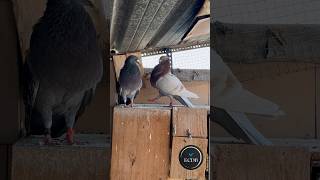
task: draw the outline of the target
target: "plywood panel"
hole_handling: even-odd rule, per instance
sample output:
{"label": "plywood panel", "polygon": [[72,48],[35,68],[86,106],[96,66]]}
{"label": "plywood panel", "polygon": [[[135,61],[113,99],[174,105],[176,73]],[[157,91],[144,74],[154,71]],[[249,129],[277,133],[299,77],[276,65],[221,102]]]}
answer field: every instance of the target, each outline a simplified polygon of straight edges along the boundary
{"label": "plywood panel", "polygon": [[245,145],[214,145],[210,148],[213,148],[214,161],[211,165],[213,166],[214,172],[211,172],[214,180],[263,180],[305,180],[310,179],[310,153],[306,150],[302,148],[292,148],[263,146]]}
{"label": "plywood panel", "polygon": [[115,55],[117,56],[113,56],[113,60],[115,71],[116,75],[115,73],[117,80],[119,77],[121,68],[122,68],[126,59],[126,55]]}
{"label": "plywood panel", "polygon": [[12,6],[10,1],[0,1],[0,24],[2,24],[0,31],[0,82],[1,86],[0,91],[0,98],[2,103],[0,105],[1,122],[0,133],[0,143],[5,144],[9,144],[14,142],[18,138],[20,131],[20,119],[21,99],[19,89],[19,78],[18,67],[19,63],[18,54],[18,38],[16,33],[16,29],[13,10],[12,11]]}
{"label": "plywood panel", "polygon": [[76,125],[76,132],[87,133],[102,133],[111,135],[110,132],[110,119],[108,118],[108,114],[107,110],[108,106],[107,97],[107,87],[103,86],[102,86],[98,88],[97,87],[95,94],[91,103],[86,107],[86,111],[85,112],[79,119]]}
{"label": "plywood panel", "polygon": [[172,111],[172,124],[175,131],[173,135],[174,136],[180,136],[180,137],[184,136],[184,137],[188,136],[188,133],[192,133],[190,135],[193,137],[207,138],[208,137],[207,126],[207,117],[208,111],[207,109],[197,108],[176,107],[174,107]]}
{"label": "plywood panel", "polygon": [[[261,133],[270,138],[315,138],[315,72],[313,67],[309,65],[300,65],[293,63],[287,64],[269,63],[264,66],[262,65],[250,65],[246,64],[240,65],[233,64],[231,69],[238,68],[236,75],[241,81],[244,87],[258,96],[265,98],[279,105],[286,115],[277,119],[269,119],[264,117],[252,116],[250,114],[249,118]],[[211,126],[211,127],[215,136],[230,136],[217,125]],[[244,72],[247,74],[246,78],[242,76]]]}
{"label": "plywood panel", "polygon": [[[210,88],[209,81],[195,81],[185,82],[186,81],[182,82],[186,88],[187,89],[197,94],[200,97],[197,99],[189,99],[196,105],[209,105],[209,98]],[[150,103],[163,104],[167,104],[167,106],[170,102],[168,97],[163,97],[156,101],[158,102],[149,102],[148,99],[154,98],[159,94],[157,89],[153,88],[150,83],[149,79],[148,79],[144,77],[143,82],[144,86],[140,89],[140,91],[139,95],[135,98],[135,103]],[[173,104],[177,105],[180,102],[174,101]]]}
{"label": "plywood panel", "polygon": [[84,144],[72,146],[68,145],[56,146],[43,146],[39,145],[40,138],[30,138],[24,139],[13,145],[12,154],[12,163],[11,180],[19,180],[23,177],[24,180],[55,180],[59,179],[78,180],[90,180],[88,179],[103,180],[108,179],[110,160],[110,144],[107,144],[105,136],[101,135],[77,135],[76,139]]}
{"label": "plywood panel", "polygon": [[[205,172],[207,168],[207,157],[208,141],[207,139],[197,138],[178,137],[173,137],[172,147],[170,175],[170,178],[183,179],[190,179],[205,180]],[[194,145],[198,147],[201,151],[203,154],[203,161],[201,165],[197,169],[191,170],[187,170],[185,169],[180,165],[179,158],[180,151],[187,145]]]}
{"label": "plywood panel", "polygon": [[143,179],[166,179],[169,174],[170,124],[170,109],[164,108],[149,108],[145,107],[123,108],[116,106],[114,110],[112,145],[111,174],[111,179],[115,180],[126,179],[130,180]]}
{"label": "plywood panel", "polygon": [[205,0],[205,1],[202,7],[197,15],[199,18],[199,16],[210,15],[210,0]]}

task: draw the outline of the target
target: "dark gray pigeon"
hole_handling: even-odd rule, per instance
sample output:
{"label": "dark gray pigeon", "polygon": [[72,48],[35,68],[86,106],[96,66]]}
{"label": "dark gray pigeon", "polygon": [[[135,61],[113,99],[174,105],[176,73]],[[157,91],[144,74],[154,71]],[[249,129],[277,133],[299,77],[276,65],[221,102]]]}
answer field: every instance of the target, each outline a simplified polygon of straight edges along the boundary
{"label": "dark gray pigeon", "polygon": [[126,106],[128,101],[130,101],[130,105],[133,106],[134,100],[134,99],[139,92],[142,85],[141,71],[140,71],[138,59],[135,55],[130,55],[125,61],[124,65],[120,71],[119,80],[119,94],[121,97],[125,106]]}
{"label": "dark gray pigeon", "polygon": [[24,66],[24,98],[26,106],[26,121],[28,134],[45,134],[45,143],[51,143],[51,137],[58,137],[67,131],[67,141],[72,144],[73,142],[73,129],[76,119],[83,113],[86,106],[90,101],[94,94],[96,86],[102,77],[103,71],[102,57],[98,46],[95,27],[89,15],[83,7],[84,0],[48,0],[46,9],[43,16],[34,27],[30,43],[30,50]]}
{"label": "dark gray pigeon", "polygon": [[154,98],[149,100],[150,101],[155,101],[163,96],[168,96],[170,99],[170,106],[172,106],[172,102],[173,98],[180,102],[182,104],[187,107],[195,107],[189,99],[190,98],[199,98],[198,95],[194,94],[194,93],[187,90],[182,83],[175,75],[171,74],[170,69],[170,62],[168,57],[166,56],[161,56],[159,62],[159,64],[152,70],[150,80],[151,85],[159,90],[159,94],[158,96]]}

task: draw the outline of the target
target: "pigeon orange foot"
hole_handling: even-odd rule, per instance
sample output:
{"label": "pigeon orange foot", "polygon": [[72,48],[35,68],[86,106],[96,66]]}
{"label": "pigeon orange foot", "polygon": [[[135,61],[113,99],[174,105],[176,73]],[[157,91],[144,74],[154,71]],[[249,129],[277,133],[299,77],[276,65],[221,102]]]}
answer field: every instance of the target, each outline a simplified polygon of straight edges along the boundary
{"label": "pigeon orange foot", "polygon": [[74,130],[72,128],[68,128],[67,131],[66,139],[67,139],[68,144],[72,145],[74,142]]}
{"label": "pigeon orange foot", "polygon": [[155,101],[159,98],[151,98],[153,99],[148,99],[149,102],[157,102]]}

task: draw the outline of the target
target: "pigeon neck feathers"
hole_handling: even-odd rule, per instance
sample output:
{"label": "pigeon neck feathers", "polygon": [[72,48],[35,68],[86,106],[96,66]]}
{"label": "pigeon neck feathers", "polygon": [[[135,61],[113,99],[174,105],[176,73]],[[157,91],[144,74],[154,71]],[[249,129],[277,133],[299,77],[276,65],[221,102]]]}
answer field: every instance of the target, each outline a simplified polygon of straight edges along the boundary
{"label": "pigeon neck feathers", "polygon": [[133,56],[129,56],[127,60],[126,59],[125,63],[123,67],[123,70],[127,72],[129,74],[134,75],[139,74],[140,76],[140,70],[138,66],[136,60],[137,62],[137,57]]}
{"label": "pigeon neck feathers", "polygon": [[156,87],[156,83],[160,78],[169,73],[170,73],[170,62],[167,60],[163,60],[165,61],[160,62],[153,70],[151,74],[150,81],[151,85],[154,87]]}
{"label": "pigeon neck feathers", "polygon": [[65,49],[65,47],[62,47],[64,43],[62,42],[72,42],[78,44],[88,44],[89,39],[96,39],[96,34],[93,23],[89,15],[83,6],[81,2],[82,0],[48,0],[47,4],[46,9],[43,16],[40,20],[34,27],[34,31],[40,29],[42,36],[47,36],[47,41],[52,40],[52,46],[61,48]]}

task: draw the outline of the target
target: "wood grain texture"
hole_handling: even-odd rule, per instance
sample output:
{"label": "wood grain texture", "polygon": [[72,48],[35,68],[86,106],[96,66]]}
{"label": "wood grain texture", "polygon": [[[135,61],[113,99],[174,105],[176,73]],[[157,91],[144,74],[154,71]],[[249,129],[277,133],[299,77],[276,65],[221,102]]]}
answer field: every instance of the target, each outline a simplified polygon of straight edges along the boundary
{"label": "wood grain texture", "polygon": [[110,144],[108,144],[105,136],[97,137],[98,135],[91,137],[78,137],[76,141],[80,141],[85,144],[72,146],[68,145],[56,146],[43,146],[39,145],[40,138],[30,138],[24,139],[13,145],[12,152],[12,161],[11,180],[55,180],[61,179],[62,180],[104,180],[108,178],[110,161]]}
{"label": "wood grain texture", "polygon": [[301,148],[277,147],[265,146],[243,145],[228,144],[226,145],[212,145],[211,147],[214,157],[211,166],[213,166],[213,180],[284,180],[306,180],[310,179],[310,154],[307,149]]}
{"label": "wood grain texture", "polygon": [[[209,105],[209,101],[210,85],[209,81],[191,81],[189,82],[183,82],[184,86],[189,90],[193,92],[199,96],[199,98],[195,99],[190,99],[193,104],[196,105]],[[135,102],[136,103],[149,103],[162,104],[169,105],[170,101],[168,97],[163,97],[159,99],[155,102],[151,102],[147,99],[155,98],[159,93],[157,89],[152,87],[148,78],[144,77],[143,80],[143,85],[138,96],[136,97]],[[173,103],[175,105],[181,105],[178,101],[174,100]]]}
{"label": "wood grain texture", "polygon": [[202,7],[198,13],[197,16],[198,17],[206,15],[210,15],[210,0],[205,0],[205,1]]}
{"label": "wood grain texture", "polygon": [[[208,141],[207,139],[199,138],[176,137],[173,137],[172,146],[171,163],[170,174],[170,178],[181,179],[191,179],[204,180],[205,178],[205,172],[207,168],[207,157]],[[179,161],[179,154],[183,147],[184,147],[188,145],[194,145],[200,148],[200,149],[203,154],[203,161],[201,165],[197,169],[193,170],[188,170],[182,167]]]}
{"label": "wood grain texture", "polygon": [[175,134],[174,132],[173,136],[180,136],[180,137],[184,136],[188,136],[188,131],[190,131],[192,137],[199,137],[206,138],[208,137],[207,126],[207,117],[208,111],[207,109],[199,108],[176,107],[173,107],[173,112],[172,121],[173,127],[175,130]]}
{"label": "wood grain texture", "polygon": [[[268,138],[304,138],[309,139],[315,137],[315,97],[319,96],[316,90],[316,84],[315,73],[313,65],[297,63],[286,63],[284,64],[273,62],[272,63],[254,64],[239,64],[231,63],[229,64],[233,72],[242,83],[243,87],[253,93],[259,96],[267,99],[279,105],[286,115],[273,120],[272,119],[260,116],[249,115],[248,117],[257,129]],[[231,136],[226,132],[217,124],[213,123],[212,130],[215,137],[226,137]]]}
{"label": "wood grain texture", "polygon": [[164,108],[147,108],[149,107],[141,108],[136,107],[134,108],[127,108],[115,107],[114,111],[112,145],[111,172],[111,180],[134,180],[139,179],[143,180],[156,179],[161,179],[163,180],[167,178],[169,174],[170,138],[170,109]]}

